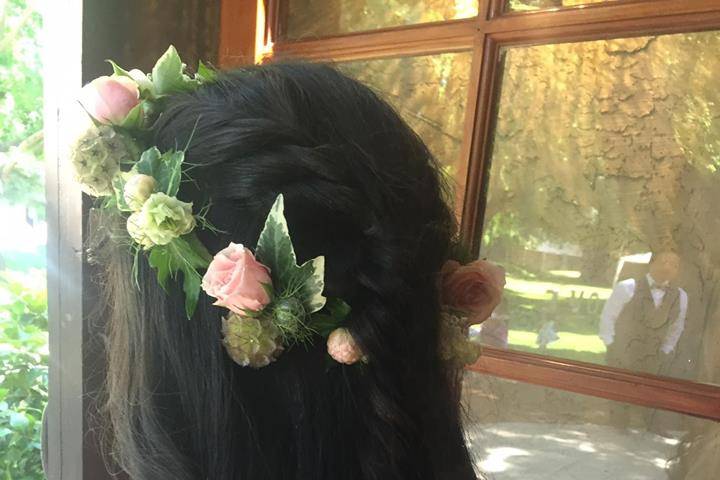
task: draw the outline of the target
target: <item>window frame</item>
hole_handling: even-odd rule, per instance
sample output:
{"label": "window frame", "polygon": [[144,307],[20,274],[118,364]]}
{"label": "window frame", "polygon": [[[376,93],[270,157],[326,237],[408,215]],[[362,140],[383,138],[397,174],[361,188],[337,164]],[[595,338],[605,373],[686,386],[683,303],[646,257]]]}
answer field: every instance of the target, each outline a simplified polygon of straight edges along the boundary
{"label": "window frame", "polygon": [[[254,50],[256,60],[292,57],[331,62],[443,53],[469,50],[473,51],[458,178],[457,214],[463,240],[474,252],[480,248],[495,116],[497,109],[501,52],[502,47],[585,41],[720,29],[720,0],[623,0],[557,9],[522,12],[504,12],[505,0],[479,0],[479,15],[474,18],[394,27],[295,41],[283,39],[287,0],[223,0],[222,18],[237,18],[243,8],[253,5],[256,21],[252,28],[255,44],[234,42],[232,30],[238,26],[222,21],[220,67],[232,67],[242,51]],[[720,386],[667,377],[662,377],[605,366],[525,352],[484,347],[483,355],[469,370],[508,379],[720,421]]]}

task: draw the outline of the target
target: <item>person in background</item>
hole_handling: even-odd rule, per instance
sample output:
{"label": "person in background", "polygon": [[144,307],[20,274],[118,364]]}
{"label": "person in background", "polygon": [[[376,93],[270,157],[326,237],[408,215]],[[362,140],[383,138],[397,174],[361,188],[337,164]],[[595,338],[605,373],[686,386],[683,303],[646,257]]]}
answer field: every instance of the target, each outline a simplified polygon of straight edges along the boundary
{"label": "person in background", "polygon": [[[615,286],[602,311],[599,330],[599,335],[607,347],[606,360],[608,366],[660,375],[664,373],[672,359],[673,352],[683,332],[688,304],[688,296],[685,290],[675,285],[681,266],[680,256],[673,251],[668,250],[653,253],[649,262],[647,274],[641,276],[620,281]],[[619,427],[627,427],[632,406],[622,404],[611,408],[611,423]],[[653,411],[643,410],[644,418]],[[647,417],[644,425],[649,426]]]}

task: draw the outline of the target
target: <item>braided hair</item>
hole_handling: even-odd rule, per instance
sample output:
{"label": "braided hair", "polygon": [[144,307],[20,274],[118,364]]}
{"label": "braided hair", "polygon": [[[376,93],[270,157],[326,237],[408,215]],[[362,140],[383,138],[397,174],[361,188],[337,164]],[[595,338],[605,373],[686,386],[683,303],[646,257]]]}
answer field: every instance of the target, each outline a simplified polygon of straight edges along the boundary
{"label": "braided hair", "polygon": [[292,62],[254,66],[222,73],[216,81],[193,92],[172,96],[154,128],[155,144],[162,150],[187,147],[185,164],[189,165],[178,198],[210,207],[206,218],[218,231],[199,230],[197,234],[210,251],[219,251],[231,241],[254,247],[268,210],[278,193],[285,195],[286,215],[299,263],[319,255],[326,256],[325,293],[345,299],[352,309],[347,326],[371,361],[351,366],[329,362],[323,340],[308,346],[294,346],[271,365],[259,370],[237,367],[221,346],[220,317],[224,312],[203,295],[192,321],[185,318],[180,284],[171,284],[165,293],[142,255],[136,267],[139,286],[132,285],[132,259],[119,248],[106,262],[104,287],[109,313],[107,338],[108,370],[104,409],[113,460],[135,480],[326,479],[475,479],[461,426],[457,375],[437,355],[439,309],[436,276],[449,254],[458,226],[445,200],[449,195],[435,158],[397,113],[371,90],[327,65]]}

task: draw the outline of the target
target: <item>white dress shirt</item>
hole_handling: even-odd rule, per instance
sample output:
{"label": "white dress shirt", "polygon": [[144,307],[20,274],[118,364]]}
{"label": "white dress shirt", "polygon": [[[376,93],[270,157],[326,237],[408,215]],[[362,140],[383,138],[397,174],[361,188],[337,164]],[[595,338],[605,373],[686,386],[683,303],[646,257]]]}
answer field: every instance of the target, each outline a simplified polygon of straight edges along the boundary
{"label": "white dress shirt", "polygon": [[[613,342],[615,331],[615,324],[624,307],[632,298],[635,292],[636,280],[631,278],[617,283],[604,306],[601,316],[599,334],[605,345],[609,345]],[[667,354],[673,351],[683,331],[686,317],[688,302],[688,295],[684,289],[679,288],[679,310],[678,315],[671,325],[661,348],[663,352]],[[646,274],[655,307],[660,308],[665,292],[649,274]]]}

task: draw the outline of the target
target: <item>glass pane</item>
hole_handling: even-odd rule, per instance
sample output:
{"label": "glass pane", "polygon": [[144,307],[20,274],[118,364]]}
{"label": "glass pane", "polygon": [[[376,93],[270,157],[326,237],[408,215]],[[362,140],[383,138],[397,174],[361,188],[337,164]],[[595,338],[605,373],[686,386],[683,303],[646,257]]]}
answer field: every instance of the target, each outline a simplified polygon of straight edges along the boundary
{"label": "glass pane", "polygon": [[452,179],[456,178],[461,145],[470,68],[472,57],[472,52],[459,52],[434,55],[348,62],[339,66],[347,74],[354,77],[373,88],[394,106],[402,116],[426,143],[442,164],[445,172]]}
{"label": "glass pane", "polygon": [[505,333],[504,340],[513,348],[708,383],[720,383],[720,284],[720,220],[716,207],[720,199],[720,92],[715,81],[720,73],[720,32],[704,32],[601,41],[511,48],[504,51],[501,94],[490,169],[481,254],[508,267],[507,297],[487,329]]}
{"label": "glass pane", "polygon": [[0,236],[0,469],[4,478],[38,480],[45,478],[42,471],[40,451],[42,415],[48,393],[47,376],[48,354],[46,273],[46,236],[43,146],[43,83],[40,40],[41,28],[40,2],[16,0],[0,3],[0,132]]}
{"label": "glass pane", "polygon": [[605,3],[617,1],[618,0],[506,0],[505,7],[505,11],[516,12],[531,11],[581,6],[592,4]]}
{"label": "glass pane", "polygon": [[289,0],[286,20],[286,37],[294,39],[313,37],[320,37],[404,25],[468,18],[478,15],[478,0],[302,0]]}
{"label": "glass pane", "polygon": [[658,410],[491,377],[468,371],[465,377],[463,399],[468,408],[467,432],[468,443],[475,458],[477,467],[488,479],[501,480],[551,479],[556,480],[671,480],[714,480],[720,468],[720,424],[680,414]]}

